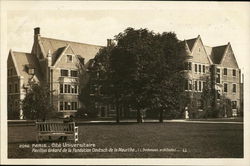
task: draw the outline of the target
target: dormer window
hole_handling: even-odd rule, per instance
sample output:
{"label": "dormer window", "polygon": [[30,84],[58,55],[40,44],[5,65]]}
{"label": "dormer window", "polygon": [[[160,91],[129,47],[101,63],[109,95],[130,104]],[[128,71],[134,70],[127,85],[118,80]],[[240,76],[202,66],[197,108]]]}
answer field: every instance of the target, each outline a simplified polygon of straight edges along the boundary
{"label": "dormer window", "polygon": [[34,75],[35,73],[35,69],[34,68],[30,68],[28,71],[28,72],[30,75]]}
{"label": "dormer window", "polygon": [[26,70],[29,75],[34,75],[35,73],[35,67],[29,64],[30,65],[26,65]]}
{"label": "dormer window", "polygon": [[67,62],[73,62],[73,56],[71,55],[67,55]]}

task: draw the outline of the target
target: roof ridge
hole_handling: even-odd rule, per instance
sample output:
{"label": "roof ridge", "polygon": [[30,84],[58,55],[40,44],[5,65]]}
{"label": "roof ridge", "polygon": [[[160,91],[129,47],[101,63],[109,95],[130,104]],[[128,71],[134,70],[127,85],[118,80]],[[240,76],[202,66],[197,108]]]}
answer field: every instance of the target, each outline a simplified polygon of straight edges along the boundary
{"label": "roof ridge", "polygon": [[78,42],[67,40],[59,39],[44,37],[40,37],[42,38],[51,40],[55,40],[59,41],[68,42],[80,44],[88,45],[92,46],[105,47],[105,46],[98,45],[85,43]]}
{"label": "roof ridge", "polygon": [[31,54],[31,53],[20,51],[11,51],[14,53],[20,53]]}
{"label": "roof ridge", "polygon": [[222,45],[211,47],[214,48],[220,47],[224,47],[228,46],[227,43],[226,45]]}

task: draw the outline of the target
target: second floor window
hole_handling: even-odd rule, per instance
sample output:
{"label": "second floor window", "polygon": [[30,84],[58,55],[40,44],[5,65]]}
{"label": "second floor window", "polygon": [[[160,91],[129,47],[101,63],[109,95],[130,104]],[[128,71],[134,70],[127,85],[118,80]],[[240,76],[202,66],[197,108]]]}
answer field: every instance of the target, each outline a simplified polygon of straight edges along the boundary
{"label": "second floor window", "polygon": [[199,72],[201,72],[201,65],[199,65]]}
{"label": "second floor window", "polygon": [[71,70],[71,77],[77,77],[78,76],[78,72],[75,70]]}
{"label": "second floor window", "polygon": [[61,76],[68,76],[69,73],[68,70],[63,70],[62,68],[61,72]]}
{"label": "second floor window", "polygon": [[73,94],[78,94],[78,86],[76,85],[64,84],[60,84],[60,93],[66,93],[70,94],[68,93]]}
{"label": "second floor window", "polygon": [[205,73],[205,65],[203,65],[203,73]]}
{"label": "second floor window", "polygon": [[197,64],[195,64],[195,72],[197,72]]}
{"label": "second floor window", "polygon": [[236,70],[234,68],[232,71],[232,75],[235,76],[236,76]]}
{"label": "second floor window", "polygon": [[224,68],[223,74],[226,75],[227,75],[227,68]]}
{"label": "second floor window", "polygon": [[233,93],[236,93],[236,84],[233,84],[233,91],[232,89]]}

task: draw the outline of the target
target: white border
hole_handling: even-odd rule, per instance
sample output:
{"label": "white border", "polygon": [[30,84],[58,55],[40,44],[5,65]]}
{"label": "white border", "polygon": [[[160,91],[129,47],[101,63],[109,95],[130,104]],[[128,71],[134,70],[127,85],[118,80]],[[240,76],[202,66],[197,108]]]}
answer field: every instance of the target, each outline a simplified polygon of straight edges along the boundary
{"label": "white border", "polygon": [[[1,13],[1,50],[1,108],[1,142],[0,146],[1,156],[1,164],[63,164],[61,165],[67,164],[104,165],[177,165],[246,165],[250,166],[249,139],[249,103],[249,98],[248,96],[249,92],[248,86],[249,84],[248,71],[244,71],[245,77],[245,98],[244,105],[245,103],[244,116],[244,159],[193,159],[195,158],[181,159],[129,159],[125,158],[119,159],[118,158],[114,159],[7,159],[7,116],[6,112],[7,108],[7,88],[5,76],[7,75],[7,57],[9,50],[7,50],[7,10],[27,10],[25,9],[33,10],[52,10],[56,9],[67,10],[84,10],[112,9],[120,10],[131,9],[135,10],[139,8],[143,10],[152,9],[152,8],[165,9],[168,4],[175,5],[174,9],[181,9],[178,5],[179,3],[186,4],[186,8],[199,8],[200,4],[209,6],[208,2],[194,2],[151,2],[147,1],[143,2],[135,2],[130,1],[126,2],[117,2],[111,1],[107,2],[99,1],[101,2],[73,1],[74,2],[65,1],[0,1]],[[211,4],[215,4],[219,6],[225,3],[230,3],[228,2],[211,2]],[[230,4],[236,6],[240,3],[250,4],[249,2],[235,2]]]}

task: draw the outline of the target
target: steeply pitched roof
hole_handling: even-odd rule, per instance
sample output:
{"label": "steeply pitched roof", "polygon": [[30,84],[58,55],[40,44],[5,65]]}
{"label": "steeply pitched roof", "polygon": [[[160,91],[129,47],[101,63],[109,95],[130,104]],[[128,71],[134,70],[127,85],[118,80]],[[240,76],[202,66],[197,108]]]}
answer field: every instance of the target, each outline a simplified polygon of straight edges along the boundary
{"label": "steeply pitched roof", "polygon": [[190,50],[191,52],[197,38],[192,38],[194,39],[190,39],[186,40],[187,43]]}
{"label": "steeply pitched roof", "polygon": [[[33,56],[31,55],[33,54],[21,52],[15,52],[14,50],[13,54],[13,58],[15,58],[16,64],[17,69],[15,70],[18,70],[20,75],[24,78],[24,82],[27,83],[28,83],[29,79],[33,78],[35,75],[36,78],[37,76],[38,81],[41,77],[41,76],[39,72],[39,70],[37,70],[36,66],[37,66],[35,61],[36,61],[35,57]],[[33,75],[28,74],[28,72],[27,67],[31,67],[32,65],[32,68],[36,67],[35,74],[34,76]]]}
{"label": "steeply pitched roof", "polygon": [[217,46],[212,48],[212,52],[210,56],[210,57],[212,60],[214,64],[220,64],[221,60],[222,59],[227,47],[227,45],[223,45],[221,46]]}
{"label": "steeply pitched roof", "polygon": [[84,58],[85,58],[85,62],[86,62],[90,59],[94,58],[96,54],[102,46],[87,44],[75,42],[63,40],[41,37],[41,42],[46,54],[48,54],[49,51],[49,49],[52,55],[52,64],[53,66],[61,53],[65,48],[67,45],[71,45],[70,46],[74,52],[74,54],[79,55]]}
{"label": "steeply pitched roof", "polygon": [[208,46],[203,45],[205,46],[204,47],[208,56],[210,56],[210,59],[211,57],[210,54],[211,56],[212,51],[212,47]]}

